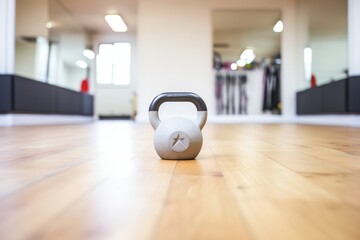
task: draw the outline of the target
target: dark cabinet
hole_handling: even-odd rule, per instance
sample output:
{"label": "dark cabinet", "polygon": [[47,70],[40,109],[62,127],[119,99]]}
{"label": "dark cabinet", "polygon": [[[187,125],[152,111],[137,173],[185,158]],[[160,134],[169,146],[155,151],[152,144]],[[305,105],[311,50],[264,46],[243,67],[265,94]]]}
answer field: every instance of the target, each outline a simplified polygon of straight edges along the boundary
{"label": "dark cabinet", "polygon": [[90,116],[93,115],[93,96],[91,95],[78,92],[52,85],[36,81],[15,75],[0,75],[0,113],[20,113],[43,114],[55,114],[78,115],[86,115]]}

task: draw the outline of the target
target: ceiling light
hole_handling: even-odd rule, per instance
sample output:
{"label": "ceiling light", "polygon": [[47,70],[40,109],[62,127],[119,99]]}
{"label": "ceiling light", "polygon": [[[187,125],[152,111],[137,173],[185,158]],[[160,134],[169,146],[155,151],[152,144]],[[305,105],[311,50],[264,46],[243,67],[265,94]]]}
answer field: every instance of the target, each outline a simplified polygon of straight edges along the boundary
{"label": "ceiling light", "polygon": [[49,29],[53,28],[54,27],[54,23],[51,21],[50,21],[46,23],[46,27]]}
{"label": "ceiling light", "polygon": [[245,49],[240,56],[240,59],[245,61],[247,65],[248,64],[249,64],[255,59],[256,55],[252,49]]}
{"label": "ceiling light", "polygon": [[306,47],[304,50],[304,63],[306,63],[311,64],[312,62],[312,49],[310,47]]}
{"label": "ceiling light", "polygon": [[283,24],[284,23],[280,20],[278,20],[278,22],[274,25],[273,30],[275,32],[282,32],[284,27]]}
{"label": "ceiling light", "polygon": [[230,67],[231,67],[231,70],[237,70],[237,64],[236,63],[232,63]]}
{"label": "ceiling light", "polygon": [[121,17],[120,15],[119,15],[110,14],[105,16],[105,19],[109,25],[112,29],[113,31],[118,32],[125,32],[127,31],[127,27],[125,23]]}
{"label": "ceiling light", "polygon": [[308,47],[304,48],[304,63],[305,77],[307,81],[309,81],[311,80],[312,70],[312,48]]}
{"label": "ceiling light", "polygon": [[76,63],[77,66],[81,68],[86,69],[88,66],[86,62],[82,60],[78,60]]}
{"label": "ceiling light", "polygon": [[89,49],[85,49],[84,51],[83,49],[83,55],[89,59],[92,60],[95,58],[95,53],[93,51]]}
{"label": "ceiling light", "polygon": [[246,61],[244,59],[241,59],[237,60],[236,64],[240,67],[244,67],[246,65]]}

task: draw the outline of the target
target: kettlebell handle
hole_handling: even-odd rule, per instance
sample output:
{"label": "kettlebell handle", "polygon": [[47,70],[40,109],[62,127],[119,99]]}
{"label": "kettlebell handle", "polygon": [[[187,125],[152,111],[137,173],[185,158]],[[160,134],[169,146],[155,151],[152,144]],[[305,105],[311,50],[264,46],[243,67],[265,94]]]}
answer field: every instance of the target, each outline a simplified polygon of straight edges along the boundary
{"label": "kettlebell handle", "polygon": [[151,103],[149,107],[149,117],[151,125],[155,129],[157,128],[161,121],[159,118],[158,111],[162,103],[167,102],[191,102],[196,106],[197,110],[197,117],[196,122],[201,131],[204,126],[207,119],[207,107],[205,103],[201,97],[194,93],[190,92],[165,92],[156,96]]}

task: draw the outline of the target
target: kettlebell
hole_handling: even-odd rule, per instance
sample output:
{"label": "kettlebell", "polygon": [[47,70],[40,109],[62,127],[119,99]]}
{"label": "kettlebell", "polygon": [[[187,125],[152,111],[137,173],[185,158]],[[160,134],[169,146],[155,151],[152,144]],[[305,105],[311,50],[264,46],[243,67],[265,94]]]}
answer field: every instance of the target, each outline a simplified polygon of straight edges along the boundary
{"label": "kettlebell", "polygon": [[[149,107],[149,118],[151,126],[155,129],[154,140],[154,147],[159,156],[163,159],[184,160],[195,159],[201,150],[203,139],[201,131],[205,124],[207,119],[207,108],[205,103],[201,97],[194,93],[188,92],[166,92],[160,94],[154,98]],[[191,102],[197,107],[197,119],[193,121],[187,118],[181,117],[177,117],[161,121],[158,113],[160,105],[165,102]]]}

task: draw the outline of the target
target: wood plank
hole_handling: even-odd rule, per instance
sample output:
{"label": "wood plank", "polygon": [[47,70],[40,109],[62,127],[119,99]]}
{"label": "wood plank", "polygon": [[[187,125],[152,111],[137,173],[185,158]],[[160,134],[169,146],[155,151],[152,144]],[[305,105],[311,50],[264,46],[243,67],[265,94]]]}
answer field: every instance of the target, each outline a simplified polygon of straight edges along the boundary
{"label": "wood plank", "polygon": [[233,194],[239,199],[244,200],[275,199],[282,199],[310,200],[317,199],[332,200],[336,199],[332,195],[303,178],[302,176],[295,173],[284,166],[261,154],[252,152],[254,153],[246,153],[230,155],[216,155],[217,162],[219,163],[222,172]]}
{"label": "wood plank", "polygon": [[330,161],[321,159],[301,152],[295,151],[280,151],[278,152],[263,152],[265,155],[279,163],[296,172],[301,173],[355,173],[354,169],[350,169],[340,166],[339,166]]}
{"label": "wood plank", "polygon": [[158,230],[155,239],[173,240],[180,239],[230,239],[251,239],[250,233],[247,228],[246,222],[237,209],[236,204],[227,187],[219,167],[212,156],[206,153],[200,155],[198,161],[181,161],[177,164],[171,184]]}
{"label": "wood plank", "polygon": [[[247,149],[241,146],[237,148],[238,142],[222,145],[221,141],[213,140],[211,146],[225,178],[232,193],[237,200],[238,207],[245,218],[252,233],[256,239],[355,239],[359,238],[358,226],[360,222],[359,210],[345,204],[333,192],[298,173],[302,172],[327,173],[353,173],[353,169],[347,169],[329,162],[304,154],[313,150],[312,143],[301,142],[306,147],[296,147],[297,142],[295,138],[287,142],[288,146],[294,145],[290,149],[278,143],[271,146]],[[360,184],[352,179],[352,188],[359,189]],[[346,191],[339,186],[335,185],[334,191]],[[262,135],[267,136],[271,140],[267,133],[263,132],[258,135],[263,139]],[[350,198],[354,203],[355,199],[354,193]],[[331,182],[324,182],[330,186],[334,186]]]}
{"label": "wood plank", "polygon": [[251,201],[238,201],[238,205],[249,223],[248,225],[257,239],[289,239],[300,240],[307,239],[316,240],[331,239],[336,240],[340,239],[349,240],[360,239],[360,212],[346,205],[336,202],[332,202],[316,201],[314,198],[314,201],[269,201],[265,200]]}
{"label": "wood plank", "polygon": [[131,161],[129,165],[116,170],[108,179],[95,189],[82,198],[55,219],[49,224],[42,227],[35,235],[45,239],[149,239],[152,235],[161,211],[168,189],[169,183],[176,165],[176,161],[163,161],[158,159],[152,151],[143,154]]}
{"label": "wood plank", "polygon": [[343,174],[339,173],[331,174],[320,174],[304,173],[300,174],[311,182],[331,193],[340,201],[342,201],[359,209],[360,211],[360,174]]}
{"label": "wood plank", "polygon": [[322,160],[333,163],[334,164],[348,169],[356,172],[360,173],[360,156],[353,155],[341,152],[339,153],[333,153],[329,154],[323,153],[319,153],[309,152],[310,155]]}
{"label": "wood plank", "polygon": [[106,178],[109,173],[104,172],[95,174],[92,167],[88,165],[81,165],[56,176],[40,182],[29,187],[18,193],[3,199],[0,202],[0,210],[1,214],[0,223],[0,231],[2,238],[11,240],[14,239],[36,239],[36,231],[49,223],[54,218],[61,213],[85,194],[90,191],[98,184]]}

